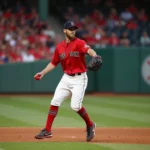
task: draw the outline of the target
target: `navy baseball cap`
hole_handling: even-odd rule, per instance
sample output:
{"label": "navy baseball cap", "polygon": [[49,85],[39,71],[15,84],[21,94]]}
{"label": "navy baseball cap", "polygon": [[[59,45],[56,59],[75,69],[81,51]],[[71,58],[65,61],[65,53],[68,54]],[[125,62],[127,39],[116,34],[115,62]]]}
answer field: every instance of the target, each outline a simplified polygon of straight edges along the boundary
{"label": "navy baseball cap", "polygon": [[67,21],[64,25],[64,29],[78,29],[78,28],[73,21]]}

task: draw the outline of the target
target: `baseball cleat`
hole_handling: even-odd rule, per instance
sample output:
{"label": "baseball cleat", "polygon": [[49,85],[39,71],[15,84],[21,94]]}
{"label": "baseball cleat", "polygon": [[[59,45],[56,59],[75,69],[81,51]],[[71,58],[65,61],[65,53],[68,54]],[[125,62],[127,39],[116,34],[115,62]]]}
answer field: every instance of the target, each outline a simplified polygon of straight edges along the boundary
{"label": "baseball cleat", "polygon": [[52,133],[47,131],[46,129],[43,129],[39,134],[34,137],[37,139],[49,138],[52,137]]}
{"label": "baseball cleat", "polygon": [[86,139],[88,142],[92,140],[94,138],[95,134],[96,123],[93,123],[93,126],[87,126],[87,135]]}

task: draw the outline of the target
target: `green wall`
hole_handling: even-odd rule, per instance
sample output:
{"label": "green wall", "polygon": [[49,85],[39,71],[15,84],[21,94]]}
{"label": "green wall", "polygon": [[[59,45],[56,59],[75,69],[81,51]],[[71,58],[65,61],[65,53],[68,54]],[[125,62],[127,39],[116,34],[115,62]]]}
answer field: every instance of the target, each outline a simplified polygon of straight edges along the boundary
{"label": "green wall", "polygon": [[[106,49],[95,49],[97,53],[102,56],[103,60],[103,64],[100,70],[96,72],[88,71],[88,76],[89,80],[87,90],[87,92],[91,92],[95,91],[100,92],[104,92],[127,93],[150,93],[150,48],[108,48]],[[0,65],[0,93],[13,93],[11,92],[19,93],[17,92],[23,93],[36,92],[40,93],[51,92],[53,93],[63,74],[62,70],[60,65],[50,73],[47,74],[43,79],[39,81],[35,81],[33,77],[38,72],[42,70],[50,61],[39,61],[31,63],[10,64]],[[91,58],[87,55],[87,62],[89,62]]]}
{"label": "green wall", "polygon": [[97,53],[98,54],[102,56],[103,60],[103,64],[101,68],[98,72],[95,72],[96,76],[95,80],[96,84],[95,82],[96,87],[96,91],[107,92],[111,92],[113,89],[113,66],[112,68],[113,64],[113,50],[112,48],[109,48],[105,49],[96,49]]}
{"label": "green wall", "polygon": [[116,92],[127,92],[138,93],[139,91],[139,83],[140,79],[139,70],[140,65],[139,54],[139,49],[135,48],[124,48],[120,49],[116,48],[115,50],[114,48],[114,57],[113,62],[114,60],[113,71],[113,91]]}
{"label": "green wall", "polygon": [[28,92],[32,91],[32,64],[23,63],[21,64],[9,64],[1,65],[0,68],[0,92]]}

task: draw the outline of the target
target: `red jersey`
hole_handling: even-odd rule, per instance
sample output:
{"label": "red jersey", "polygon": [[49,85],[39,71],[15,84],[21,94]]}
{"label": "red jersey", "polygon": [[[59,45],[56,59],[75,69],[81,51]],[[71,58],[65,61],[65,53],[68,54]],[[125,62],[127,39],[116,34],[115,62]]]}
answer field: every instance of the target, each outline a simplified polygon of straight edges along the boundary
{"label": "red jersey", "polygon": [[87,45],[85,41],[78,38],[74,38],[70,43],[65,43],[67,42],[63,41],[57,46],[53,57],[51,63],[55,66],[57,66],[59,62],[60,63],[61,63],[62,68],[65,73],[69,74],[82,73],[87,71],[86,66],[85,54],[87,54],[87,52],[90,47],[90,46]]}

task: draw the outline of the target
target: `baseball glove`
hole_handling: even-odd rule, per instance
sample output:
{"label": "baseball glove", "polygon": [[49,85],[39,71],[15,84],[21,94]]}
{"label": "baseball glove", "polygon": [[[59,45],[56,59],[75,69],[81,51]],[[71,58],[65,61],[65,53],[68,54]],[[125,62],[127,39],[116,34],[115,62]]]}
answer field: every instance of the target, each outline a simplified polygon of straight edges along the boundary
{"label": "baseball glove", "polygon": [[100,70],[100,68],[102,65],[102,57],[98,55],[94,57],[92,57],[92,58],[89,62],[87,66],[88,70],[93,71],[97,71],[99,68]]}

